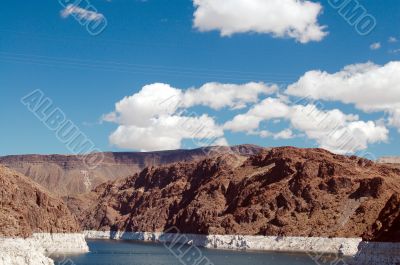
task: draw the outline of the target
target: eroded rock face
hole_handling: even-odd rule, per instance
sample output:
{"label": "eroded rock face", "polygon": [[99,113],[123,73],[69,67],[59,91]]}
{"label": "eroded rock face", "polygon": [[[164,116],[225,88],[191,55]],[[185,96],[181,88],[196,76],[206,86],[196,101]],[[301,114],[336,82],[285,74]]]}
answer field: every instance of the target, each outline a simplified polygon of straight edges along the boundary
{"label": "eroded rock face", "polygon": [[400,193],[394,193],[387,202],[385,206],[381,211],[378,218],[372,225],[368,231],[364,235],[366,239],[385,242],[386,241],[395,241],[400,242]]}
{"label": "eroded rock face", "polygon": [[35,233],[47,232],[50,233],[66,233],[79,231],[79,226],[76,220],[62,200],[58,198],[28,178],[20,174],[0,165],[0,236],[11,237],[28,237]]}
{"label": "eroded rock face", "polygon": [[252,155],[257,153],[263,148],[253,145],[242,145],[231,147],[209,147],[191,150],[179,150],[152,152],[145,153],[141,152],[111,153],[102,153],[96,154],[95,167],[88,166],[90,160],[83,156],[69,155],[17,155],[0,157],[0,163],[31,178],[35,181],[55,194],[63,196],[82,194],[90,191],[97,186],[107,181],[130,176],[141,171],[145,168],[151,166],[158,166],[181,161],[191,161],[203,159],[216,153],[223,153],[230,152],[242,155]]}
{"label": "eroded rock face", "polygon": [[[236,154],[222,155],[197,161],[182,162],[159,167],[149,167],[130,177],[100,185],[91,193],[68,199],[69,206],[79,218],[83,229],[90,230],[134,231],[161,232],[175,225],[183,233],[208,234],[229,234],[282,236],[363,237],[373,240],[379,240],[381,229],[370,229],[378,220],[387,231],[398,231],[395,207],[397,200],[392,198],[393,194],[400,192],[400,177],[399,170],[358,158],[336,155],[321,149],[300,149],[289,147],[282,147],[264,151],[249,157]],[[400,239],[392,237],[388,234],[384,241],[395,241]]]}

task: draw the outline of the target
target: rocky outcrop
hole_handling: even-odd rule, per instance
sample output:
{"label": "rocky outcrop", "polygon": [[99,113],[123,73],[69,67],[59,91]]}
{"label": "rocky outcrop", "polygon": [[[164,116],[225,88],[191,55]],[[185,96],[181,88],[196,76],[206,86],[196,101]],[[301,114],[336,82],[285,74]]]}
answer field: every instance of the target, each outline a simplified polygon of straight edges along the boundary
{"label": "rocky outcrop", "polygon": [[79,231],[79,225],[76,220],[62,200],[58,198],[28,178],[20,174],[0,165],[0,236],[5,237],[29,237],[36,233],[73,233]]}
{"label": "rocky outcrop", "polygon": [[36,182],[56,194],[64,196],[86,193],[98,185],[107,181],[123,177],[127,177],[139,172],[146,167],[153,166],[158,166],[181,161],[193,161],[218,154],[231,152],[243,155],[252,155],[257,153],[264,148],[252,145],[242,145],[231,147],[209,147],[191,150],[181,150],[150,152],[146,153],[142,152],[110,153],[97,153],[95,163],[88,163],[88,157],[76,155],[17,155],[0,157],[0,163],[18,172],[31,178]]}
{"label": "rocky outcrop", "polygon": [[62,254],[70,254],[85,253],[89,251],[88,245],[86,243],[84,234],[59,234],[41,233],[39,234],[33,234],[32,237],[26,238],[0,238],[0,265],[36,265],[40,264],[45,265],[51,265],[55,263],[49,258],[47,256]]}
{"label": "rocky outcrop", "polygon": [[28,240],[39,246],[43,249],[44,253],[48,255],[60,254],[64,254],[69,253],[67,254],[84,253],[89,252],[88,246],[86,242],[84,233],[34,233]]}
{"label": "rocky outcrop", "polygon": [[381,241],[382,242],[391,241],[395,241],[400,242],[400,194],[395,192],[387,202],[385,206],[381,211],[378,218],[372,225],[369,230],[365,233],[364,237],[369,240]]}
{"label": "rocky outcrop", "polygon": [[[301,149],[289,147],[282,147],[263,151],[250,157],[236,154],[220,155],[201,160],[182,162],[156,167],[148,167],[133,176],[100,185],[90,193],[67,200],[70,207],[79,218],[83,229],[90,230],[136,232],[162,232],[171,227],[177,227],[181,233],[191,234],[222,235],[257,235],[264,236],[363,238],[373,240],[380,240],[382,236],[381,229],[371,229],[378,221],[382,223],[384,231],[398,231],[395,207],[397,200],[391,198],[400,191],[400,173],[398,169],[375,163],[365,159],[337,155],[321,149]],[[399,241],[391,232],[382,240],[387,241]]]}
{"label": "rocky outcrop", "polygon": [[0,193],[1,197],[0,204],[0,265],[35,265],[39,264],[46,265],[53,265],[53,261],[45,256],[60,253],[83,253],[89,251],[83,234],[76,233],[80,230],[76,219],[61,199],[55,196],[28,178],[20,174],[0,165]]}

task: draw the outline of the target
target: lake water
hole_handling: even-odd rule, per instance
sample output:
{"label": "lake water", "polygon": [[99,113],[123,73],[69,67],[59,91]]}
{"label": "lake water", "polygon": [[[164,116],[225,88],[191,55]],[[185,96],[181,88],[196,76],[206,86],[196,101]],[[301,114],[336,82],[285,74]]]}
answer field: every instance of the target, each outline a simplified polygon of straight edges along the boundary
{"label": "lake water", "polygon": [[[191,265],[195,263],[189,261],[181,263],[179,257],[171,252],[179,253],[183,253],[190,248],[184,245],[184,249],[180,249],[172,247],[170,249],[161,244],[130,241],[94,240],[90,240],[88,243],[90,249],[90,253],[81,255],[52,257],[57,265],[151,265],[183,265],[181,264]],[[240,251],[215,250],[200,248],[200,253],[204,259],[202,264],[206,265],[209,260],[215,265],[326,265],[331,264],[332,260],[323,262],[316,262],[308,255],[297,254],[275,253]]]}

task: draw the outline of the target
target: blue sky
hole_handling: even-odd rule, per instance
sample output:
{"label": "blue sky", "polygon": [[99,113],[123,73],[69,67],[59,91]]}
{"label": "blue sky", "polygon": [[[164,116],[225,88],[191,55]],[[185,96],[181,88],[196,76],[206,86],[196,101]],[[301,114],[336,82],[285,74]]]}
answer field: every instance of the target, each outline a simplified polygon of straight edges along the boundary
{"label": "blue sky", "polygon": [[[377,20],[377,26],[370,34],[362,36],[326,1],[319,1],[322,8],[317,19],[318,25],[323,25],[329,34],[321,39],[301,43],[298,39],[288,36],[278,37],[272,33],[258,32],[247,32],[221,36],[221,30],[202,30],[194,25],[194,13],[196,9],[191,0],[155,0],[139,1],[131,0],[93,1],[89,2],[107,19],[108,25],[100,35],[93,36],[71,16],[64,17],[60,14],[64,8],[58,1],[45,0],[38,3],[33,1],[3,0],[0,12],[0,118],[2,125],[0,132],[0,155],[30,153],[70,153],[69,149],[21,103],[20,99],[35,89],[40,89],[72,121],[102,150],[123,151],[143,148],[128,138],[110,140],[110,136],[121,126],[133,126],[117,118],[101,121],[105,114],[113,113],[117,116],[131,115],[135,119],[143,114],[127,109],[123,114],[115,110],[115,104],[124,98],[140,92],[143,86],[158,83],[167,84],[176,91],[184,93],[188,88],[199,89],[206,83],[242,85],[251,82],[262,82],[267,86],[277,85],[280,89],[272,94],[258,94],[257,102],[246,102],[245,107],[237,109],[227,105],[215,110],[207,103],[189,104],[183,109],[212,119],[218,127],[222,127],[238,115],[250,115],[249,111],[268,97],[278,98],[286,104],[291,105],[310,91],[306,84],[296,82],[308,71],[319,70],[334,74],[349,65],[371,62],[376,66],[363,66],[362,74],[375,76],[374,67],[378,72],[395,69],[384,74],[392,85],[397,66],[385,67],[388,63],[399,61],[400,42],[388,41],[391,36],[399,40],[400,6],[397,0],[376,1],[372,0],[359,2]],[[311,93],[313,98],[323,102],[325,111],[336,109],[347,115],[358,115],[357,122],[375,123],[367,128],[366,147],[356,151],[367,151],[378,155],[397,155],[400,145],[397,118],[396,92],[400,87],[389,87],[393,100],[381,99],[385,107],[377,106],[368,108],[368,99],[359,101],[352,95]],[[293,145],[304,147],[326,146],[327,139],[322,139],[298,124],[293,116],[280,116],[276,118],[262,117],[258,128],[236,129],[219,128],[218,139],[222,138],[230,144],[252,143],[267,146]],[[387,84],[366,89],[365,93],[379,97],[388,92]],[[183,148],[196,147],[190,137],[182,136],[178,140]],[[329,90],[329,80],[318,77],[322,89]],[[293,134],[289,137],[275,137],[277,133],[287,130]],[[346,119],[346,126],[353,129],[356,124],[350,118]],[[174,117],[181,117],[185,115],[180,107]],[[287,86],[296,83],[297,87],[288,93]],[[370,49],[373,43],[379,43],[380,49]],[[341,88],[347,91],[353,87],[347,83]],[[376,127],[385,128],[386,132],[376,131]],[[126,137],[126,131],[114,136]],[[147,135],[150,142],[158,141]],[[177,146],[172,143],[165,146]]]}

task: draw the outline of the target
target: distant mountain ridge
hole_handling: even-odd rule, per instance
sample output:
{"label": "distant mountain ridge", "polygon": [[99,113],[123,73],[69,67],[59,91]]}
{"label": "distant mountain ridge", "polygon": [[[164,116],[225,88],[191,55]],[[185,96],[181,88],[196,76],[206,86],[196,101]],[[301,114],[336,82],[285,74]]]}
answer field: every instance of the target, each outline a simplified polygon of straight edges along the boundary
{"label": "distant mountain ridge", "polygon": [[377,162],[379,163],[396,164],[400,164],[400,156],[387,156],[379,158]]}
{"label": "distant mountain ridge", "polygon": [[377,163],[383,164],[400,169],[400,157],[398,156],[384,156],[386,157],[382,157],[377,160]]}
{"label": "distant mountain ridge", "polygon": [[247,156],[256,154],[265,148],[253,145],[240,145],[231,147],[208,147],[189,150],[179,150],[148,152],[107,152],[103,153],[104,159],[96,168],[91,169],[86,166],[82,156],[76,155],[13,155],[0,157],[0,164],[4,165],[31,178],[41,185],[54,193],[63,196],[74,195],[87,192],[98,185],[107,181],[127,177],[139,172],[145,168],[151,166],[158,166],[181,161],[193,161],[217,154],[226,153],[233,153]]}

